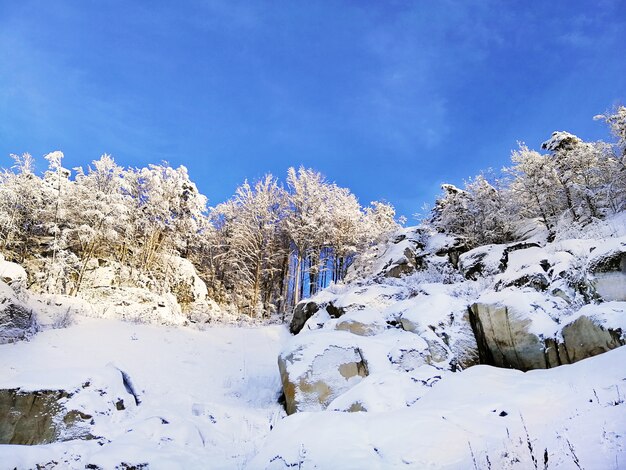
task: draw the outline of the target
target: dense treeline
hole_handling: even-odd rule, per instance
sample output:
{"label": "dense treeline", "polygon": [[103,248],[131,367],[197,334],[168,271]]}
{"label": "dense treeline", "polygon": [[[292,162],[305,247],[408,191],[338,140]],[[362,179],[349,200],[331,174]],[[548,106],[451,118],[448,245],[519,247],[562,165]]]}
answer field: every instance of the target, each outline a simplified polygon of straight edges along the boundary
{"label": "dense treeline", "polygon": [[[0,173],[0,252],[6,258],[26,265],[30,272],[32,288],[77,296],[84,287],[86,270],[101,260],[114,263],[125,282],[157,291],[171,292],[176,283],[172,257],[180,256],[190,260],[208,286],[210,298],[254,317],[287,312],[298,301],[330,283],[342,280],[355,257],[369,246],[384,241],[398,227],[393,206],[379,201],[363,208],[349,190],[327,181],[320,173],[309,169],[289,169],[284,184],[270,174],[253,183],[243,182],[231,199],[210,209],[184,167],[174,169],[165,164],[138,169],[120,167],[106,154],[86,168],[65,169],[61,151],[47,154],[48,168],[41,177],[35,173],[33,159],[29,154],[12,155],[14,166]],[[429,223],[436,229],[466,237],[468,247],[514,240],[522,221],[534,219],[544,225],[553,238],[559,221],[582,225],[626,209],[626,107],[596,117],[605,121],[617,139],[617,143],[585,142],[568,132],[556,132],[542,146],[543,154],[521,145],[512,153],[512,166],[504,169],[501,179],[482,174],[466,183],[464,189],[444,184],[442,196],[437,200]]]}
{"label": "dense treeline", "polygon": [[519,148],[511,153],[512,166],[503,169],[503,177],[495,178],[482,174],[465,183],[464,190],[448,184],[442,186],[443,194],[436,202],[430,222],[440,230],[466,237],[470,246],[511,241],[515,236],[521,222],[531,219],[537,220],[547,228],[550,237],[554,238],[557,221],[565,218],[571,225],[585,225],[593,220],[626,210],[626,107],[620,106],[612,112],[594,117],[606,121],[617,140],[615,144],[601,142],[586,142],[567,132],[554,132],[549,140],[541,144],[546,153],[537,152],[520,143]]}
{"label": "dense treeline", "polygon": [[114,261],[128,282],[152,289],[168,291],[176,281],[168,260],[174,255],[190,259],[206,282],[212,299],[254,316],[283,312],[301,299],[333,281],[341,280],[356,253],[395,229],[394,210],[390,204],[375,202],[363,209],[350,191],[328,182],[317,172],[302,168],[288,170],[286,187],[270,174],[254,184],[244,183],[230,200],[210,209],[183,166],[174,170],[165,164],[139,169],[123,169],[105,154],[85,170],[76,167],[73,173],[62,166],[63,153],[55,152],[47,154],[48,168],[41,178],[35,172],[31,155],[12,155],[15,165],[0,176],[0,250],[6,258],[31,266],[33,286],[49,292],[77,295],[83,286],[86,268],[99,259]]}
{"label": "dense treeline", "polygon": [[375,201],[370,207],[362,208],[353,194],[347,189],[325,181],[321,174],[312,170],[289,168],[285,188],[271,174],[251,186],[247,181],[238,188],[234,197],[214,208],[210,216],[215,230],[212,263],[212,286],[216,289],[221,288],[221,292],[215,292],[215,298],[233,303],[245,311],[284,311],[286,307],[294,305],[305,296],[313,294],[331,281],[337,282],[343,278],[355,255],[366,246],[379,240],[397,227],[394,219],[395,211],[391,205]]}

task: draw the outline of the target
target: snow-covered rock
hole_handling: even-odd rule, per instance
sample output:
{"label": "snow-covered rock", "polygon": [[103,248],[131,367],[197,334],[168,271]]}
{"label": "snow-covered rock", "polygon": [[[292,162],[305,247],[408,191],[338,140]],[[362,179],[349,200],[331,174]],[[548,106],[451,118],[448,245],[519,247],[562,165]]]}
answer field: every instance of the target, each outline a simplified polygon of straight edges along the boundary
{"label": "snow-covered rock", "polygon": [[439,292],[435,292],[429,295],[421,295],[399,302],[397,308],[402,311],[400,320],[404,330],[418,334],[425,338],[433,356],[448,360],[462,368],[466,368],[478,363],[478,350],[469,319],[467,304],[464,299]]}
{"label": "snow-covered rock", "polygon": [[500,273],[503,269],[502,261],[506,245],[500,245],[492,244],[479,247],[462,254],[459,258],[459,269],[466,279],[477,280],[479,276],[483,277]]}
{"label": "snow-covered rock", "polygon": [[290,331],[292,334],[296,334],[300,332],[309,318],[310,318],[320,309],[317,303],[310,301],[304,301],[297,304],[294,310],[293,316],[290,325]]}
{"label": "snow-covered rock", "polygon": [[24,268],[18,264],[12,262],[6,261],[0,253],[0,281],[4,282],[8,284],[17,281],[27,282],[27,274]]}
{"label": "snow-covered rock", "polygon": [[529,290],[508,290],[483,294],[471,307],[471,318],[478,345],[482,363],[525,370],[554,367],[575,362],[610,350],[625,344],[626,318],[626,303],[618,302],[596,305],[587,305],[573,315],[567,315],[563,299],[548,296]]}
{"label": "snow-covered rock", "polygon": [[327,341],[329,333],[325,331],[312,332],[308,335],[295,337],[292,341],[280,355],[278,361],[285,398],[287,413],[291,414],[297,411],[315,411],[325,409],[329,403],[342,393],[352,387],[368,374],[368,369],[360,350],[349,333],[335,334]]}
{"label": "snow-covered rock", "polygon": [[[570,365],[547,370],[535,370],[526,373],[481,365],[442,378],[410,407],[375,413],[347,413],[328,410],[315,413],[298,413],[282,420],[272,431],[257,455],[248,465],[249,469],[326,468],[360,469],[365,468],[433,468],[451,470],[463,470],[475,468],[514,469],[546,468],[568,470],[574,468],[596,469],[621,468],[626,464],[626,455],[623,437],[626,433],[626,405],[624,399],[623,383],[626,348],[619,349]],[[365,387],[369,377],[354,388]]]}
{"label": "snow-covered rock", "polygon": [[529,290],[509,289],[498,292],[489,292],[481,296],[471,307],[471,320],[479,348],[481,362],[502,367],[508,367],[526,371],[533,369],[550,367],[545,351],[544,338],[555,338],[560,327],[554,317],[557,309],[565,303],[562,299],[556,298],[549,299],[542,294]]}
{"label": "snow-covered rock", "polygon": [[347,331],[354,334],[362,336],[370,336],[378,334],[391,327],[388,318],[379,310],[370,308],[362,310],[354,310],[344,314],[340,318],[335,324],[335,329],[340,330]]}
{"label": "snow-covered rock", "polygon": [[21,340],[26,339],[36,333],[38,326],[36,317],[33,311],[29,308],[17,298],[13,290],[4,282],[0,281],[0,344],[10,343]]}
{"label": "snow-covered rock", "polygon": [[592,304],[582,307],[562,328],[562,337],[568,359],[571,363],[606,352],[626,344],[626,302],[609,302],[598,304]]}
{"label": "snow-covered rock", "polygon": [[[79,439],[91,439],[98,438],[92,432],[100,416],[122,411],[137,405],[137,398],[130,393],[129,379],[118,369],[111,365],[99,371],[92,371],[81,378],[72,377],[73,385],[66,384],[60,389],[58,379],[49,384],[28,384],[18,379],[19,387],[0,389],[0,444],[37,445]],[[53,385],[49,389],[46,385]]]}
{"label": "snow-covered rock", "polygon": [[138,323],[151,323],[169,325],[182,325],[188,321],[187,316],[183,314],[182,310],[173,294],[158,294],[144,288],[128,287],[117,287],[113,286],[94,289],[85,289],[80,296],[96,307],[93,311],[94,316],[117,318],[127,321]]}
{"label": "snow-covered rock", "polygon": [[171,291],[174,295],[184,311],[201,309],[207,303],[208,291],[206,285],[198,275],[194,265],[187,259],[176,256],[172,256],[167,260],[173,272],[173,279],[170,287]]}

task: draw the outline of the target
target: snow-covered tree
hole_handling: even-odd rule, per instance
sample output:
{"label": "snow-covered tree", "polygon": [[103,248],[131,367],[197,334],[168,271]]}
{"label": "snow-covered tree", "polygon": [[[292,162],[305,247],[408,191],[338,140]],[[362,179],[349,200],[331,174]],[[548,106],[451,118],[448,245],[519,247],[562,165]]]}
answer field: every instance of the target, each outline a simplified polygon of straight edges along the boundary
{"label": "snow-covered tree", "polygon": [[92,166],[88,167],[87,173],[81,168],[76,168],[76,174],[72,198],[68,208],[73,224],[70,237],[74,244],[74,250],[81,255],[81,266],[73,293],[77,294],[82,284],[86,268],[93,257],[112,255],[119,261],[123,263],[128,249],[128,242],[123,238],[129,218],[129,213],[131,202],[125,192],[124,169],[116,164],[111,156],[104,154],[100,159],[92,162]]}
{"label": "snow-covered tree", "polygon": [[613,134],[617,139],[617,144],[620,148],[621,158],[626,158],[626,106],[618,106],[613,111],[609,111],[604,114],[595,116],[594,119],[605,121],[609,126]]}
{"label": "snow-covered tree", "polygon": [[15,165],[10,169],[4,169],[0,175],[0,248],[16,261],[22,262],[33,244],[32,237],[42,228],[39,216],[43,203],[42,180],[34,174],[34,160],[30,154],[26,153],[22,155],[11,155]]}
{"label": "snow-covered tree", "polygon": [[562,210],[562,204],[556,190],[559,186],[554,161],[550,156],[531,150],[524,143],[519,143],[519,148],[513,151],[511,156],[512,166],[503,170],[512,178],[509,187],[513,212],[519,218],[538,218],[551,233],[557,218]]}
{"label": "snow-covered tree", "polygon": [[451,184],[442,185],[443,194],[436,202],[432,212],[431,222],[438,230],[466,237],[469,245],[476,246],[489,243],[502,243],[511,239],[513,230],[511,217],[508,211],[509,204],[507,200],[506,189],[498,189],[488,181],[486,177],[482,174],[467,182],[463,190]]}
{"label": "snow-covered tree", "polygon": [[223,274],[222,278],[233,294],[233,298],[240,309],[255,317],[277,309],[281,294],[282,280],[287,253],[280,225],[285,216],[286,200],[285,193],[273,176],[269,174],[252,186],[246,181],[237,189],[234,198],[217,206],[212,213],[220,234],[221,252],[218,256]]}

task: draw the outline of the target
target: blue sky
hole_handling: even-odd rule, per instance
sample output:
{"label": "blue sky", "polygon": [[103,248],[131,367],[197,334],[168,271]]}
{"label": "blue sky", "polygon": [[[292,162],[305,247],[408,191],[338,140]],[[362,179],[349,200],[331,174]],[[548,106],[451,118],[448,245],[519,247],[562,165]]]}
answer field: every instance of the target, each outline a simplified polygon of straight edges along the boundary
{"label": "blue sky", "polygon": [[0,0],[0,166],[10,166],[9,153],[30,152],[44,169],[43,154],[58,149],[66,153],[65,167],[84,166],[106,151],[123,166],[141,166],[166,160],[173,166],[184,164],[212,205],[227,199],[244,179],[256,179],[268,171],[283,178],[288,167],[302,165],[320,170],[330,180],[350,188],[365,205],[376,198],[391,201],[407,217],[435,198],[443,181],[458,184],[483,169],[504,167],[518,139],[537,149],[553,130],[568,130],[587,140],[609,139],[605,126],[591,118],[626,99],[626,1],[554,1],[427,0],[415,1],[175,1],[27,1]]}

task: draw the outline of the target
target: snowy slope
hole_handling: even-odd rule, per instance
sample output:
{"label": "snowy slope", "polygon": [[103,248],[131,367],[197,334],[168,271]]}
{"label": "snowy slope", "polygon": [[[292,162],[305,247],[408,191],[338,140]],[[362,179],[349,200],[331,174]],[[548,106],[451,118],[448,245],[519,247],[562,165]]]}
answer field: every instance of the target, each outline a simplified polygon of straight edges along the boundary
{"label": "snowy slope", "polygon": [[553,369],[523,372],[478,365],[457,374],[449,374],[410,408],[387,412],[366,412],[346,413],[330,411],[296,413],[284,419],[269,436],[264,447],[250,464],[251,469],[319,468],[364,469],[410,468],[423,469],[512,469],[553,468],[568,469],[583,468],[589,470],[623,468],[626,464],[626,406],[624,399],[626,392],[626,347],[572,364]]}
{"label": "snowy slope", "polygon": [[[0,346],[0,388],[21,387],[25,390],[64,388],[71,391],[85,382],[102,380],[108,366],[113,365],[128,375],[141,400],[140,405],[109,415],[96,415],[92,433],[102,439],[87,441],[74,441],[36,446],[0,445],[0,467],[25,469],[55,461],[59,464],[57,468],[83,468],[89,464],[111,470],[122,463],[133,464],[149,463],[149,469],[241,468],[256,451],[270,428],[285,413],[277,402],[281,386],[275,359],[287,334],[283,327],[245,328],[216,327],[203,331],[123,323],[118,321],[78,317],[78,323],[69,328],[43,331],[30,341]],[[93,412],[94,403],[86,403],[86,411]]]}

